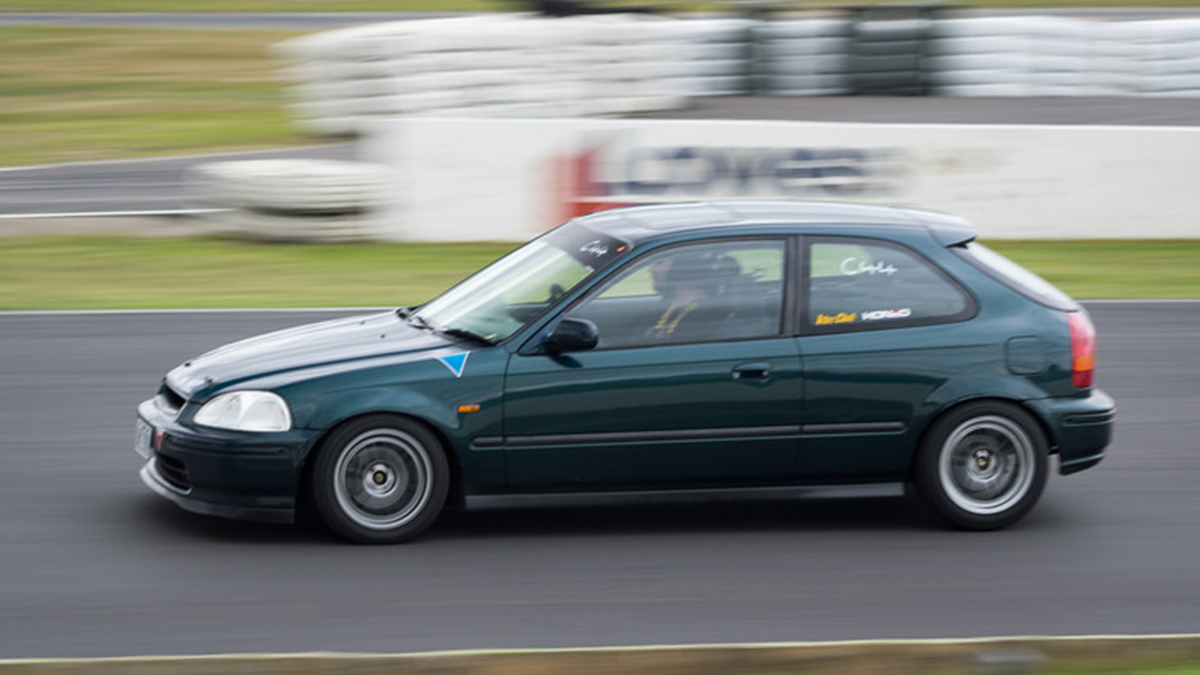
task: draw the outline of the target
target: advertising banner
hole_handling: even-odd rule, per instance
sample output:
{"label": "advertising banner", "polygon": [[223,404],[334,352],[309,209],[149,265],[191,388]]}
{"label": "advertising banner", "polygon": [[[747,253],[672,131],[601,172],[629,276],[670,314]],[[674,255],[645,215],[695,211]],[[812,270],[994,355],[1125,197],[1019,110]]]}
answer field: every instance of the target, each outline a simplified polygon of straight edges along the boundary
{"label": "advertising banner", "polygon": [[1196,215],[1200,210],[1200,128],[1181,128],[859,124],[749,121],[639,120],[519,120],[446,118],[390,120],[378,123],[362,144],[361,158],[390,166],[395,177],[386,197],[385,238],[406,241],[524,240],[581,213],[627,204],[736,199],[830,200],[911,206],[953,213],[971,220],[986,238],[1191,238],[1200,236]]}

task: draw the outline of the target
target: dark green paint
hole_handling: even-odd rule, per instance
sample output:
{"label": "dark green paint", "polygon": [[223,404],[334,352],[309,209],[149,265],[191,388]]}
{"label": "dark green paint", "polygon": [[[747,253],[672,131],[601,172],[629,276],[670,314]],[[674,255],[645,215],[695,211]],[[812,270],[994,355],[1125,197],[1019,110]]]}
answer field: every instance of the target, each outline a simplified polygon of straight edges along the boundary
{"label": "dark green paint", "polygon": [[[633,244],[629,258],[593,275],[499,345],[483,346],[412,328],[394,313],[322,323],[247,340],[213,351],[170,372],[166,382],[189,401],[176,419],[147,402],[139,411],[171,440],[164,450],[185,460],[196,481],[197,509],[247,515],[245,509],[291,509],[305,462],[330,428],[358,416],[384,412],[418,418],[446,442],[464,494],[767,485],[906,480],[916,445],[931,422],[952,406],[984,397],[1020,402],[1038,417],[1062,455],[1064,473],[1098,462],[1111,435],[1113,402],[1099,391],[1076,391],[1070,383],[1070,349],[1065,312],[1035,304],[945,248],[971,239],[969,229],[956,219],[917,212],[870,207],[751,203],[734,212],[720,206],[639,209],[584,218],[589,228]],[[539,347],[566,307],[640,256],[679,242],[764,236],[789,237],[789,299],[783,335],[760,339],[548,354]],[[819,334],[802,328],[799,292],[801,235],[849,235],[900,244],[931,261],[972,295],[972,317],[943,324]],[[295,429],[283,434],[226,432],[196,427],[190,420],[202,404],[224,391],[261,388],[281,394],[291,406]],[[438,358],[470,352],[459,377]],[[462,405],[479,405],[478,412],[458,412]]]}

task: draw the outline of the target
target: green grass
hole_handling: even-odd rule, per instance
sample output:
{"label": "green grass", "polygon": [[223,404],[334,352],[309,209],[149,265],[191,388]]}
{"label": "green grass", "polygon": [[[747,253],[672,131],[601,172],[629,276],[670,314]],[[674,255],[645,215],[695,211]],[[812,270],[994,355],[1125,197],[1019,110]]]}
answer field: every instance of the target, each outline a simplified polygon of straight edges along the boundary
{"label": "green grass", "polygon": [[206,238],[137,238],[108,236],[0,239],[0,310],[62,309],[383,306],[418,303],[425,300],[512,248],[512,244],[376,244],[316,245],[265,244]]}
{"label": "green grass", "polygon": [[1115,298],[1154,298],[1163,299],[1200,298],[1200,240],[1144,240],[1140,241],[1085,241],[1052,243],[1028,241],[986,241],[988,246],[1039,274],[1069,294],[1080,299]]}
{"label": "green grass", "polygon": [[[509,244],[356,244],[334,245],[264,244],[209,238],[142,238],[107,236],[0,237],[0,310],[388,306],[422,302],[513,247]],[[1200,298],[1200,240],[1162,242],[991,242],[992,247],[1037,272],[1077,298]]]}
{"label": "green grass", "polygon": [[0,165],[11,166],[313,144],[314,140],[295,132],[284,109],[283,83],[266,52],[267,46],[298,34],[293,31],[184,30],[52,27],[0,27],[0,156]]}
{"label": "green grass", "polygon": [[1200,662],[1185,660],[1178,662],[1148,662],[1108,666],[1091,664],[1086,666],[1052,666],[1043,670],[1032,671],[1037,675],[1195,675],[1200,672]]}

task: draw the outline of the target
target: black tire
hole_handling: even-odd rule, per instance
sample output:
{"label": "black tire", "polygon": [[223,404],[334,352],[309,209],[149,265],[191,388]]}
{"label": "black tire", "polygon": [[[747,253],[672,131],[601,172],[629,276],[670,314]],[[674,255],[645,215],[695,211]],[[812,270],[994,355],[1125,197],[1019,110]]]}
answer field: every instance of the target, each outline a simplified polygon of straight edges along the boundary
{"label": "black tire", "polygon": [[1047,479],[1048,447],[1045,435],[1038,423],[1029,413],[1014,404],[998,401],[977,401],[954,408],[933,423],[919,447],[913,478],[917,492],[924,504],[937,515],[959,528],[973,530],[992,530],[1008,526],[1023,518],[1039,500]]}
{"label": "black tire", "polygon": [[445,451],[436,437],[423,425],[402,417],[387,415],[373,415],[348,422],[328,435],[319,447],[311,475],[312,499],[322,519],[338,536],[356,543],[387,544],[405,541],[424,531],[436,520],[446,501],[450,473]]}

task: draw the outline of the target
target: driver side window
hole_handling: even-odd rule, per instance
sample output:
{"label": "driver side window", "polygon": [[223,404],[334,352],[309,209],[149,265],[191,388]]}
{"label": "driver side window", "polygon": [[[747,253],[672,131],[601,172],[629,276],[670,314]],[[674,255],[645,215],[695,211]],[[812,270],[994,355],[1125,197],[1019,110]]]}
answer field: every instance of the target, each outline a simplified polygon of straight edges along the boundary
{"label": "driver side window", "polygon": [[782,240],[740,240],[676,246],[653,252],[635,261],[569,311],[566,316],[590,320],[597,325],[599,337],[598,349],[626,348],[658,345],[748,339],[778,335],[781,329],[785,248]]}

